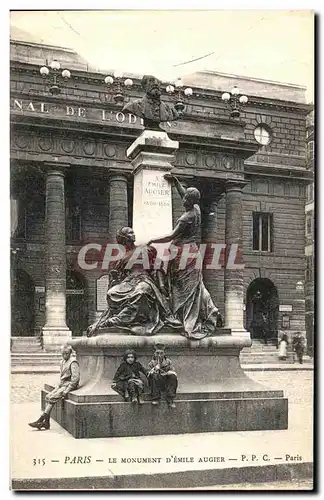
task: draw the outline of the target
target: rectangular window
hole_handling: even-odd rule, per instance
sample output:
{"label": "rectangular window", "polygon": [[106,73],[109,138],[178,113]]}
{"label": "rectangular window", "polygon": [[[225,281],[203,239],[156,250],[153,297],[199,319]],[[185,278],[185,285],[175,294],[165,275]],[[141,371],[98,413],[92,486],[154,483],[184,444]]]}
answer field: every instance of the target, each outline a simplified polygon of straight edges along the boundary
{"label": "rectangular window", "polygon": [[306,218],[306,236],[312,236],[313,230],[313,223],[312,225],[313,220],[313,216],[311,215],[307,215]]}
{"label": "rectangular window", "polygon": [[80,241],[82,237],[81,236],[81,217],[80,208],[78,207],[74,207],[74,209],[72,213],[71,222],[71,240],[74,241]]}
{"label": "rectangular window", "polygon": [[308,153],[308,159],[310,160],[314,160],[314,141],[309,141],[307,145]]}
{"label": "rectangular window", "polygon": [[77,242],[81,241],[82,237],[82,227],[81,210],[79,206],[72,206],[68,203],[66,214],[66,238],[68,242]]}
{"label": "rectangular window", "polygon": [[312,183],[307,186],[307,192],[306,190],[307,195],[306,200],[308,202],[310,202],[314,200],[314,184]]}
{"label": "rectangular window", "polygon": [[273,252],[273,215],[269,213],[253,213],[253,250],[268,252]]}
{"label": "rectangular window", "polygon": [[314,267],[313,256],[311,255],[312,256],[307,256],[306,261],[306,281],[312,281],[314,276]]}
{"label": "rectangular window", "polygon": [[307,150],[307,168],[312,168],[314,165],[314,141],[312,140],[307,143],[306,152]]}

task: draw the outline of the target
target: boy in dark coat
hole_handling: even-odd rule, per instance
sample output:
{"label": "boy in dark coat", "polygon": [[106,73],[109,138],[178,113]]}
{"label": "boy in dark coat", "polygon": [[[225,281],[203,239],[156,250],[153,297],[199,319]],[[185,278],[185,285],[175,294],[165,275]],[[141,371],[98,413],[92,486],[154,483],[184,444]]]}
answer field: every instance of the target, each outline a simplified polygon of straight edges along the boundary
{"label": "boy in dark coat", "polygon": [[157,347],[153,356],[153,357],[148,366],[149,371],[147,375],[152,397],[152,405],[158,405],[161,399],[161,393],[165,391],[167,404],[171,408],[175,407],[174,401],[178,384],[177,375],[173,368],[171,360],[167,358],[163,347]]}
{"label": "boy in dark coat", "polygon": [[128,394],[130,399],[131,403],[135,403],[142,404],[141,395],[144,389],[144,384],[140,376],[140,372],[147,376],[147,370],[137,360],[135,352],[131,350],[124,352],[123,361],[118,368],[113,379],[112,389],[122,396],[126,402],[128,399]]}

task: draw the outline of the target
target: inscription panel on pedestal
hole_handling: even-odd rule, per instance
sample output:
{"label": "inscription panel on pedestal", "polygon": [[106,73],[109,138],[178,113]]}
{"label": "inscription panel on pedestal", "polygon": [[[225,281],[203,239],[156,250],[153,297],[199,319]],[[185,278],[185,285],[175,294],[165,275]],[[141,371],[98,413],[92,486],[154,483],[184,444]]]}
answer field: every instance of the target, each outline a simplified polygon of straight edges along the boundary
{"label": "inscription panel on pedestal", "polygon": [[172,230],[172,204],[171,185],[164,178],[165,171],[151,170],[142,170],[134,176],[134,193],[137,193],[134,197],[133,224],[136,237],[136,243],[145,243],[150,239],[167,233]]}

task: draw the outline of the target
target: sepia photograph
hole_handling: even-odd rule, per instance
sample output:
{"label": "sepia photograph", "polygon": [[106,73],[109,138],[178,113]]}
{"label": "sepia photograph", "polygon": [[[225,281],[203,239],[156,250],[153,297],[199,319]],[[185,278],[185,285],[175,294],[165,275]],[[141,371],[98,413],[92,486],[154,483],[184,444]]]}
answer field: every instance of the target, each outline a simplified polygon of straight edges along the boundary
{"label": "sepia photograph", "polygon": [[313,10],[109,9],[103,10],[37,10],[10,10],[10,35],[10,329],[10,491],[189,491],[312,491],[314,487],[314,376],[315,183],[315,15]]}

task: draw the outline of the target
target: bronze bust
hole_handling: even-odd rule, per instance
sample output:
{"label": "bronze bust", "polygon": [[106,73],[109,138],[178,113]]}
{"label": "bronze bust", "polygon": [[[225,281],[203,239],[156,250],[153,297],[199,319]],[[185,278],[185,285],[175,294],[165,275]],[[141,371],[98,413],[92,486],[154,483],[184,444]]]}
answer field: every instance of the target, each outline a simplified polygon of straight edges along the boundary
{"label": "bronze bust", "polygon": [[159,126],[161,122],[175,121],[180,116],[174,106],[161,101],[161,83],[155,76],[147,75],[142,78],[142,84],[145,90],[145,96],[142,98],[129,103],[124,106],[123,112],[128,112],[144,119],[144,128],[152,130],[162,130]]}

